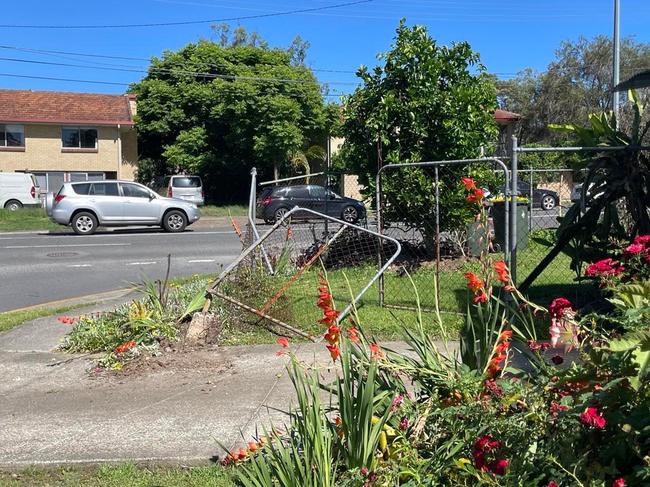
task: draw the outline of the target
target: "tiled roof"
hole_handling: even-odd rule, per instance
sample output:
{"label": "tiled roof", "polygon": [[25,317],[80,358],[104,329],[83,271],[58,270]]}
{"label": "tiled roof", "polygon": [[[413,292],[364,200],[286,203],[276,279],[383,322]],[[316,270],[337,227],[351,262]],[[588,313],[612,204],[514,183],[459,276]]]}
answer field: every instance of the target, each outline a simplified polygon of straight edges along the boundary
{"label": "tiled roof", "polygon": [[80,125],[133,125],[133,119],[129,105],[129,95],[117,95],[82,93],[22,90],[0,90],[0,122],[69,124]]}
{"label": "tiled roof", "polygon": [[506,125],[519,120],[523,117],[519,114],[499,109],[496,109],[494,115],[495,121],[500,125]]}

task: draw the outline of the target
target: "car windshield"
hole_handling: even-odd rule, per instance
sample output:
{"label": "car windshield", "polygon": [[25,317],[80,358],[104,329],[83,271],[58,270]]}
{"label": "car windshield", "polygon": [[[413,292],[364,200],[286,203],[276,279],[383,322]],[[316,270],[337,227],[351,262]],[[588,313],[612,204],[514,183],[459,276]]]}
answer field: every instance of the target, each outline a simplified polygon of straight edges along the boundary
{"label": "car windshield", "polygon": [[173,177],[173,187],[180,188],[196,188],[201,187],[201,179],[197,176],[191,176],[187,177]]}

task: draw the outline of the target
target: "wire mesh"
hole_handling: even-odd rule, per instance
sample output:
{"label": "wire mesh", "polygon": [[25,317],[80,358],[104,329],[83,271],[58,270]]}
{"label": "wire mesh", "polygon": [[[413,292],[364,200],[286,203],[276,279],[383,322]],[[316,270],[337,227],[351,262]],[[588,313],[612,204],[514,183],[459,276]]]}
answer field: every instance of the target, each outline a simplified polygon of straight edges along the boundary
{"label": "wire mesh", "polygon": [[[375,266],[380,252],[387,268],[393,262],[400,250],[399,243],[390,238],[360,227],[334,219],[305,208],[294,208],[243,252],[241,256],[222,273],[212,288],[214,294],[231,305],[250,313],[236,313],[240,318],[239,326],[247,327],[261,325],[281,334],[294,334],[310,337],[320,334],[323,326],[318,324],[323,314],[317,307],[319,280],[323,277],[327,278],[337,307],[343,318],[352,311],[352,303],[364,312],[378,310],[377,292],[368,292],[383,271]],[[270,273],[264,258],[265,253],[272,268]]]}
{"label": "wire mesh", "polygon": [[[506,176],[493,161],[463,164],[435,164],[419,167],[404,166],[392,168],[381,175],[378,197],[381,210],[380,233],[394,238],[401,243],[403,250],[395,264],[382,277],[383,284],[379,297],[387,308],[416,310],[418,306],[426,312],[438,309],[459,314],[466,310],[468,295],[463,272],[476,271],[478,264],[477,259],[487,239],[492,252],[503,255],[507,247],[507,214],[502,211],[500,218],[491,217],[489,231],[477,223],[478,210],[475,204],[466,201],[467,194],[460,180],[464,175],[473,177],[490,193],[495,194],[506,191]],[[418,289],[418,296],[413,291],[410,278]]]}

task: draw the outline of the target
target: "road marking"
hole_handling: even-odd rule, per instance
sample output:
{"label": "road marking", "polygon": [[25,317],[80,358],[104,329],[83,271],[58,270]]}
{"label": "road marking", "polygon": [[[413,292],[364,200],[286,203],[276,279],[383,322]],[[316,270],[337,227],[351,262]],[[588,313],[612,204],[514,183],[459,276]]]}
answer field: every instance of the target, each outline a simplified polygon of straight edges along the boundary
{"label": "road marking", "polygon": [[150,265],[157,264],[157,262],[153,261],[149,262],[137,262],[127,263],[126,265],[130,266],[139,265]]}
{"label": "road marking", "polygon": [[90,264],[77,264],[73,265],[69,265],[68,267],[77,268],[85,268],[92,267],[92,265]]}
{"label": "road marking", "polygon": [[196,260],[192,260],[186,261],[189,263],[211,263],[217,261],[214,259],[198,259]]}
{"label": "road marking", "polygon": [[112,246],[130,246],[132,243],[106,243],[104,244],[65,244],[61,245],[57,244],[43,245],[8,246],[2,247],[5,249],[16,249],[39,248],[46,248],[53,249],[67,247],[89,247]]}

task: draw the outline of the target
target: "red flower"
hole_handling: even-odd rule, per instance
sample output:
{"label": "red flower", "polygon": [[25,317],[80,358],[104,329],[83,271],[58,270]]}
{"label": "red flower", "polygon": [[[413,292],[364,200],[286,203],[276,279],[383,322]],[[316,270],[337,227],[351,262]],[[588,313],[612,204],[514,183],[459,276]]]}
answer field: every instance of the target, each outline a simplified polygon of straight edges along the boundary
{"label": "red flower", "polygon": [[538,342],[534,340],[528,340],[528,342],[527,343],[530,350],[536,352],[534,351],[539,351],[542,349],[542,345]]}
{"label": "red flower", "polygon": [[483,453],[492,452],[496,450],[501,447],[501,443],[497,440],[493,440],[490,436],[486,435],[482,435],[475,441],[474,446],[474,450],[478,451]]}
{"label": "red flower", "polygon": [[549,481],[548,485],[546,486],[549,487],[559,487],[557,483],[553,481]]}
{"label": "red flower", "polygon": [[466,190],[469,191],[476,189],[475,181],[471,178],[467,177],[461,177],[461,181],[464,185]]}
{"label": "red flower", "polygon": [[485,292],[481,292],[483,293],[478,294],[473,298],[473,302],[476,303],[485,303],[488,301],[488,297],[486,293]]}
{"label": "red flower", "polygon": [[498,277],[498,280],[504,284],[508,285],[510,282],[510,278],[508,269],[506,263],[503,261],[498,261],[494,263],[494,267]]}
{"label": "red flower", "polygon": [[633,243],[636,244],[641,244],[645,246],[650,246],[650,235],[644,235],[642,236],[638,236],[634,239]]}
{"label": "red flower", "polygon": [[625,271],[625,267],[618,262],[610,258],[608,258],[591,264],[586,268],[585,272],[585,276],[590,277],[603,277],[613,275],[617,275]]}
{"label": "red flower", "polygon": [[582,423],[588,426],[592,426],[598,429],[604,429],[606,425],[606,421],[604,417],[598,411],[596,407],[588,407],[584,412],[580,414],[579,418]]}
{"label": "red flower", "polygon": [[471,194],[466,197],[466,199],[468,202],[481,204],[483,199],[485,195],[484,191],[480,188],[475,188]]}
{"label": "red flower", "polygon": [[379,345],[375,343],[371,343],[373,344],[370,344],[371,358],[376,359],[381,359],[385,356]]}
{"label": "red flower", "polygon": [[136,346],[136,342],[132,340],[123,343],[116,347],[114,351],[115,353],[120,354],[127,352],[127,351]]}
{"label": "red flower", "polygon": [[353,326],[349,328],[348,327],[347,333],[348,331],[348,337],[352,343],[357,343],[360,341],[357,328]]}
{"label": "red flower", "polygon": [[324,336],[325,340],[331,345],[335,345],[339,343],[341,330],[337,325],[332,325],[328,327],[328,331]]}
{"label": "red flower", "polygon": [[629,256],[639,254],[645,251],[645,245],[638,243],[633,243],[626,248],[624,252],[624,255]]}
{"label": "red flower", "polygon": [[281,337],[276,340],[276,342],[277,344],[284,348],[288,347],[289,345],[289,339],[285,337]]}
{"label": "red flower", "polygon": [[485,288],[485,284],[477,275],[472,272],[467,272],[463,274],[467,281],[467,286],[472,292],[477,293]]}
{"label": "red flower", "polygon": [[622,477],[618,477],[620,478],[615,479],[612,484],[612,487],[626,487],[627,485],[624,478]]}
{"label": "red flower", "polygon": [[568,406],[555,402],[557,401],[552,401],[550,405],[549,411],[551,415],[555,417],[557,416],[559,412],[567,411],[569,409]]}
{"label": "red flower", "polygon": [[485,389],[489,392],[496,397],[503,397],[504,393],[504,391],[502,387],[498,385],[494,379],[489,379],[484,382]]}
{"label": "red flower", "polygon": [[329,350],[332,360],[335,361],[340,357],[340,350],[338,346],[336,345],[326,345],[326,348]]}
{"label": "red flower", "polygon": [[552,317],[557,318],[563,318],[566,309],[572,309],[572,303],[564,297],[560,297],[555,299],[551,303],[549,307],[549,311]]}
{"label": "red flower", "polygon": [[490,463],[489,468],[492,473],[496,475],[504,475],[507,468],[510,462],[506,459],[500,459]]}

